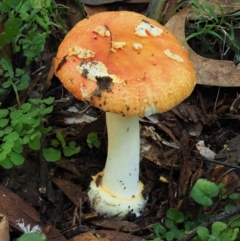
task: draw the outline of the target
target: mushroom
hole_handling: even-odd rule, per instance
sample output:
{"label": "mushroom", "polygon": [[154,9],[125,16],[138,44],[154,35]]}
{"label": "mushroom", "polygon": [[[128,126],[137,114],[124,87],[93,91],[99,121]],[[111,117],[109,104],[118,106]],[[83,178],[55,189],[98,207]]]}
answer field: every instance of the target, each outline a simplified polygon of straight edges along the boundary
{"label": "mushroom", "polygon": [[106,117],[108,136],[108,152],[106,165],[103,171],[93,176],[88,193],[89,200],[92,208],[105,217],[116,217],[121,220],[129,211],[138,214],[144,207],[148,199],[142,195],[144,185],[139,180],[140,140],[139,117],[167,111],[189,96],[195,86],[196,78],[194,70],[185,50],[172,34],[164,27],[155,21],[137,13],[125,11],[105,12],[96,14],[77,23],[66,36],[59,47],[54,66],[56,75],[67,89],[77,98],[88,102],[92,105],[101,109],[106,112]]}

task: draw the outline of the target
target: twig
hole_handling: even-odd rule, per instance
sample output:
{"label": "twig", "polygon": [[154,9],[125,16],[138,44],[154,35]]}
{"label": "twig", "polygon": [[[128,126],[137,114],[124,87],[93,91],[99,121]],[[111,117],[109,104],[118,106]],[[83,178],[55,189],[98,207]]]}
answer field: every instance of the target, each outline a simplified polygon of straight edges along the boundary
{"label": "twig", "polygon": [[[210,219],[208,220],[210,221],[205,222],[200,225],[202,227],[208,227],[212,224],[217,221],[221,221],[222,220],[227,219],[239,213],[240,211],[240,205],[237,206],[230,210],[225,211],[214,217]],[[184,236],[177,241],[186,241],[191,240],[195,235],[196,237],[198,227],[195,228],[189,232]]]}
{"label": "twig", "polygon": [[226,167],[231,168],[240,169],[240,166],[228,163],[227,163],[220,161],[215,160],[207,158],[208,157],[203,157],[203,160],[206,161],[221,165],[225,166]]}

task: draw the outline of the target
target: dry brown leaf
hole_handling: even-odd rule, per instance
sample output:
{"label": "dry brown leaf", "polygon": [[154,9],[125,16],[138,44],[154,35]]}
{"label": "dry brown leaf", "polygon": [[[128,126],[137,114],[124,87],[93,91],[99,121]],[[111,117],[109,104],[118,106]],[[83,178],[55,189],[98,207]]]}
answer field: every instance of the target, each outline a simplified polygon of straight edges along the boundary
{"label": "dry brown leaf", "polygon": [[79,208],[80,208],[80,204],[81,205],[88,200],[86,193],[82,191],[80,187],[72,183],[65,180],[53,177],[51,177],[51,181],[57,185],[71,201]]}
{"label": "dry brown leaf", "polygon": [[81,234],[74,237],[67,241],[140,241],[143,239],[139,237],[138,237],[128,234],[120,232],[105,230],[101,230],[97,231],[92,231],[84,233]]}
{"label": "dry brown leaf", "polygon": [[[25,226],[30,225],[31,229],[34,226],[38,225],[43,231],[47,237],[46,241],[67,241],[57,229],[49,223],[43,224],[42,224],[39,213],[31,206],[17,195],[1,185],[0,186],[0,213],[1,213],[7,216],[9,221],[10,226],[11,226],[20,231],[22,231],[18,225],[18,221],[23,222],[24,222]],[[5,239],[0,239],[0,240],[4,240]]]}
{"label": "dry brown leaf", "polygon": [[226,194],[229,195],[234,192],[238,190],[239,190],[240,186],[240,181],[239,177],[236,173],[235,171],[230,171],[232,172],[227,173],[227,175],[225,175],[221,181],[224,185],[224,186],[226,189]]}
{"label": "dry brown leaf", "polygon": [[6,216],[2,214],[0,214],[0,240],[4,241],[8,241],[10,240],[9,233],[9,226],[8,221]]}
{"label": "dry brown leaf", "polygon": [[97,13],[98,13],[102,12],[107,11],[107,7],[103,5],[97,6],[84,5],[84,9],[89,17],[90,16],[91,16]]}
{"label": "dry brown leaf", "polygon": [[[240,8],[239,4],[236,3],[236,0],[216,0],[218,1],[210,0],[199,0],[199,3],[208,3],[214,10],[217,15],[223,14],[221,12],[222,10],[224,14],[226,14],[234,12],[240,10]],[[194,14],[192,15],[191,13],[191,15],[194,19]],[[221,11],[219,7],[219,6],[221,6]]]}
{"label": "dry brown leaf", "polygon": [[233,86],[235,87],[240,86],[239,75],[240,77],[240,63],[236,67],[232,61],[220,60],[216,60],[205,58],[195,53],[185,41],[185,21],[187,21],[189,13],[192,12],[192,7],[193,6],[189,5],[182,10],[176,14],[169,20],[165,26],[169,29],[184,46],[189,55],[190,58],[194,66],[197,76],[197,82],[198,84],[218,86],[223,86],[228,87]]}
{"label": "dry brown leaf", "polygon": [[75,2],[76,1],[68,0],[67,0],[66,4],[68,8],[68,19],[71,26],[73,26],[78,22],[84,18],[83,13],[83,12]]}
{"label": "dry brown leaf", "polygon": [[94,219],[87,221],[93,225],[106,229],[116,230],[120,230],[124,232],[132,232],[130,233],[136,232],[140,230],[140,227],[136,224],[131,222],[125,221],[121,221],[113,219],[100,218]]}

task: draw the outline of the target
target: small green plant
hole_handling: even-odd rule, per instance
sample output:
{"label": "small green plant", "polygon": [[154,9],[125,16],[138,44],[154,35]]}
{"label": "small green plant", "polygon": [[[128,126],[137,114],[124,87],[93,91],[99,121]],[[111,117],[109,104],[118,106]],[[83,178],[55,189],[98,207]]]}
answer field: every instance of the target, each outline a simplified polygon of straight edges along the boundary
{"label": "small green plant", "polygon": [[198,203],[203,206],[209,206],[213,205],[213,203],[212,198],[216,197],[218,194],[220,190],[219,191],[219,186],[216,185],[216,184],[205,179],[198,179],[191,191],[190,193],[190,197],[191,197]]}
{"label": "small green plant", "polygon": [[[58,11],[61,9],[56,5],[54,1],[48,0],[18,0],[20,1],[12,0],[4,0],[0,2],[0,21],[4,21],[4,28],[2,33],[0,33],[0,49],[3,55],[2,59],[0,61],[0,75],[4,77],[5,79],[0,89],[0,94],[7,94],[11,86],[14,90],[15,94],[18,98],[18,91],[26,89],[30,80],[29,76],[23,69],[17,68],[15,70],[10,59],[3,49],[6,44],[11,44],[13,53],[17,53],[21,51],[26,60],[26,65],[38,60],[39,54],[43,52],[45,45],[46,38],[51,34],[51,28],[53,27],[62,28],[59,20]],[[19,100],[18,103],[20,105]]]}
{"label": "small green plant", "polygon": [[17,240],[18,241],[44,241],[46,240],[46,236],[42,231],[40,227],[38,225],[34,226],[33,225],[32,229],[30,224],[26,225],[24,220],[23,219],[21,220],[17,220],[16,224],[18,225],[20,229],[24,232]]}
{"label": "small green plant", "polygon": [[50,127],[46,128],[44,126],[44,118],[52,112],[53,108],[52,104],[54,100],[53,96],[43,100],[39,99],[30,99],[19,107],[17,106],[10,107],[6,109],[0,109],[0,139],[1,137],[0,146],[0,166],[8,169],[15,165],[19,165],[23,164],[24,160],[24,146],[28,146],[32,150],[39,150],[41,146],[41,140],[42,134],[48,133],[51,129]]}
{"label": "small green plant", "polygon": [[46,239],[46,235],[42,233],[27,233],[23,234],[20,238],[16,239],[19,241],[45,241]]}
{"label": "small green plant", "polygon": [[[205,48],[204,52],[208,51],[215,56],[211,58],[216,58],[223,59],[227,52],[231,49],[235,53],[234,57],[235,63],[239,62],[240,56],[240,43],[236,35],[236,30],[240,20],[240,11],[232,13],[225,14],[224,10],[220,4],[216,2],[211,4],[207,2],[200,2],[197,0],[190,0],[189,2],[192,6],[194,12],[196,16],[196,21],[189,23],[187,29],[187,36],[186,41],[187,41],[193,38],[198,39],[201,44]],[[199,50],[202,52],[204,50]],[[218,14],[215,12],[219,12]]]}
{"label": "small green plant", "polygon": [[90,148],[97,147],[95,148],[99,148],[101,144],[99,140],[98,141],[98,137],[96,133],[89,133],[87,137],[87,143]]}
{"label": "small green plant", "polygon": [[53,162],[59,160],[61,157],[61,151],[55,148],[61,148],[64,155],[64,156],[69,157],[80,152],[81,148],[78,146],[77,146],[75,141],[70,141],[67,145],[63,136],[59,131],[56,135],[56,139],[51,140],[51,144],[53,148],[44,149],[43,152],[43,154],[47,161],[49,161]]}
{"label": "small green plant", "polygon": [[[161,223],[155,223],[154,227],[154,231],[157,237],[151,241],[173,241],[179,239],[192,230],[196,227],[196,234],[193,238],[187,240],[196,241],[229,241],[240,240],[240,234],[239,230],[240,226],[240,216],[236,215],[232,217],[225,220],[217,221],[213,222],[209,228],[200,225],[207,221],[211,218],[214,218],[217,214],[208,215],[201,212],[196,220],[191,220],[191,214],[184,214],[175,208],[170,208],[166,214],[166,219]],[[238,193],[233,193],[229,195],[226,194],[226,190],[222,183],[216,185],[216,184],[205,179],[198,179],[192,188],[190,195],[196,203],[201,205],[203,207],[213,207],[213,199],[219,198],[222,200],[227,201],[227,205],[225,206],[225,210],[230,210],[235,205],[240,202],[239,195]],[[233,205],[229,204],[232,203]]]}

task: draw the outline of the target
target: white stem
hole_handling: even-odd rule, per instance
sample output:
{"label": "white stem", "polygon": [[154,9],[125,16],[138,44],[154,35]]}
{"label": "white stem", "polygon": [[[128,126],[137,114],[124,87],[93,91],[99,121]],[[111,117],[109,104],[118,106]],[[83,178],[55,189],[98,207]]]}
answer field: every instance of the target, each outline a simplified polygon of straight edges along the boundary
{"label": "white stem", "polygon": [[129,198],[140,193],[139,178],[140,142],[140,135],[139,120],[137,116],[130,117],[123,116],[116,114],[107,112],[106,117],[108,133],[108,155],[106,165],[104,171],[104,175],[102,181],[102,187],[107,190],[111,193],[121,198]]}

